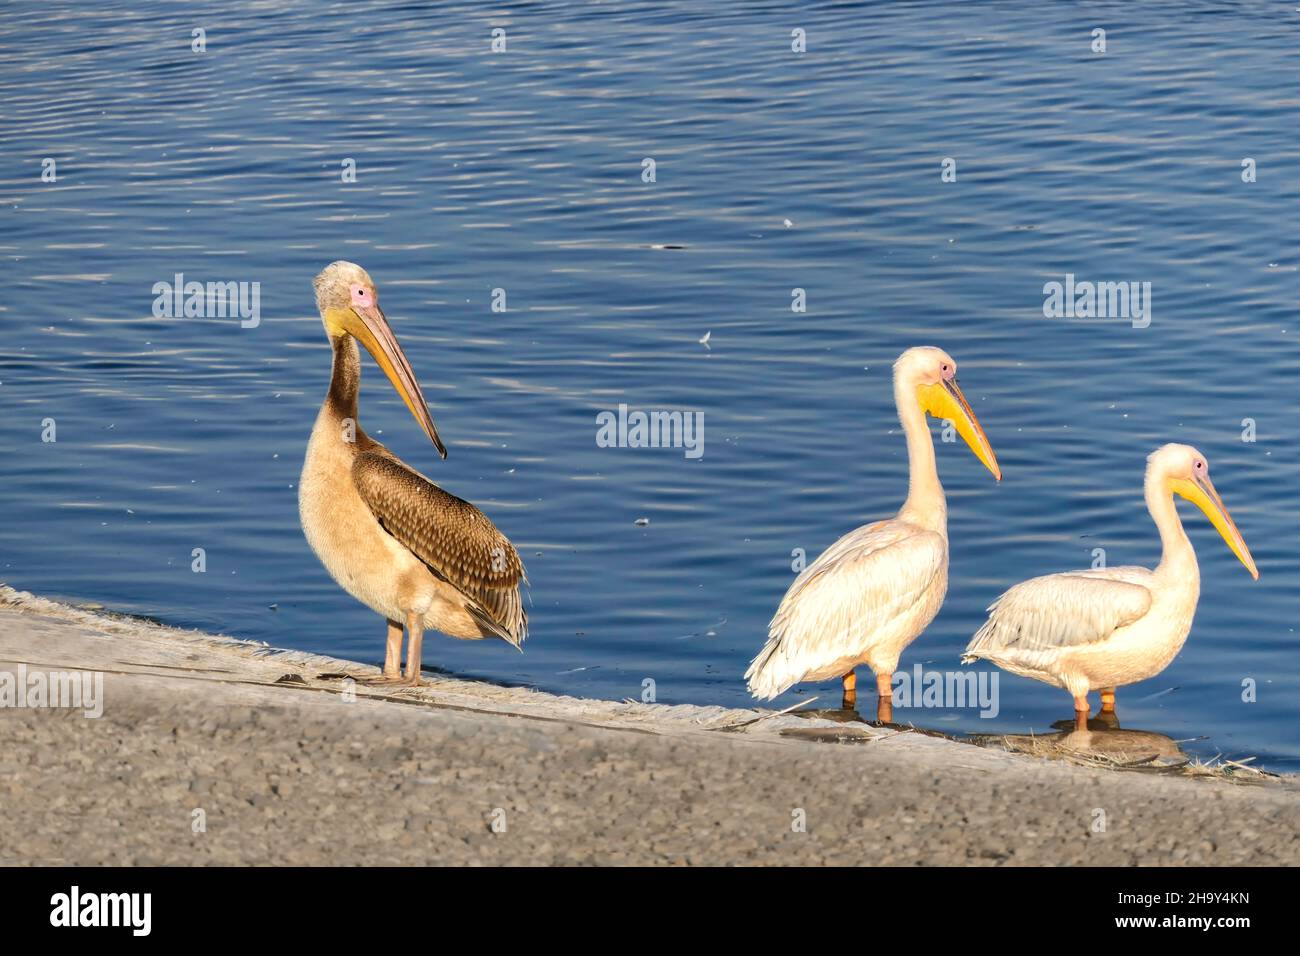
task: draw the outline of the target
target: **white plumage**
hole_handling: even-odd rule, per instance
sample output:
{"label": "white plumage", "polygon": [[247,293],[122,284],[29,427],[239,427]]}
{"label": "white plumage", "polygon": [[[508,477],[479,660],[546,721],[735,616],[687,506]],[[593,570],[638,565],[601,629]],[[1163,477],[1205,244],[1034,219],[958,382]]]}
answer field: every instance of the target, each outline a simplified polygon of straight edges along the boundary
{"label": "white plumage", "polygon": [[1017,652],[1030,657],[1038,653],[1089,644],[1108,638],[1117,630],[1138,620],[1148,612],[1152,603],[1153,571],[1133,566],[1066,572],[1038,577],[1013,586],[988,608],[989,618],[972,639],[963,657],[963,663],[975,660],[986,652]]}
{"label": "white plumage", "polygon": [[1103,710],[1113,710],[1115,688],[1152,677],[1162,671],[1182,648],[1190,629],[1199,597],[1200,576],[1196,558],[1173,503],[1174,493],[1186,497],[1203,509],[1251,573],[1258,576],[1249,551],[1210,482],[1205,457],[1189,445],[1166,445],[1149,456],[1145,485],[1146,502],[1164,543],[1161,562],[1154,571],[1139,567],[1121,567],[1059,573],[1031,579],[1011,587],[989,607],[989,618],[973,637],[962,657],[964,664],[984,658],[1017,675],[1026,676],[1064,688],[1075,698],[1076,720],[1081,729],[1086,726],[1087,694],[1095,688],[1103,691]]}
{"label": "white plumage", "polygon": [[854,668],[865,663],[876,672],[883,716],[890,692],[889,679],[904,648],[928,626],[942,604],[947,584],[946,504],[936,471],[933,445],[925,418],[925,413],[952,420],[976,454],[999,479],[1000,472],[987,439],[956,384],[956,363],[939,348],[909,348],[894,366],[895,401],[907,441],[910,473],[909,496],[896,517],[858,528],[839,539],[797,577],[788,590],[769,625],[768,639],[745,673],[750,691],[761,700],[773,698],[797,683],[840,677],[844,682],[844,704],[851,707],[856,702]]}
{"label": "white plumage", "polygon": [[840,677],[862,662],[876,671],[892,672],[904,647],[929,624],[942,604],[947,582],[947,536],[895,518],[858,528],[838,540],[798,576],[787,592],[769,626],[769,640],[745,673],[752,694],[761,699],[772,699],[796,683]]}

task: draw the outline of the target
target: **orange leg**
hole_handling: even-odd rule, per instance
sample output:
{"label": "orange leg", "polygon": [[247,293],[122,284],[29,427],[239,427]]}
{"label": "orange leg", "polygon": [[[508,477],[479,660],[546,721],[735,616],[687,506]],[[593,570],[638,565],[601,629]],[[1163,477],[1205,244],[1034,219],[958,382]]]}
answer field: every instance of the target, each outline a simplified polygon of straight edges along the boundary
{"label": "orange leg", "polygon": [[877,713],[877,721],[881,723],[891,723],[893,719],[892,706],[892,672],[881,672],[876,675],[878,696]]}
{"label": "orange leg", "polygon": [[1086,694],[1074,697],[1075,711],[1075,726],[1077,731],[1087,731],[1087,722],[1090,711],[1090,707]]}
{"label": "orange leg", "polygon": [[852,710],[856,709],[856,670],[851,670],[842,677],[843,688],[842,709],[848,710]]}
{"label": "orange leg", "polygon": [[1114,713],[1115,709],[1115,688],[1105,688],[1101,690],[1101,713]]}

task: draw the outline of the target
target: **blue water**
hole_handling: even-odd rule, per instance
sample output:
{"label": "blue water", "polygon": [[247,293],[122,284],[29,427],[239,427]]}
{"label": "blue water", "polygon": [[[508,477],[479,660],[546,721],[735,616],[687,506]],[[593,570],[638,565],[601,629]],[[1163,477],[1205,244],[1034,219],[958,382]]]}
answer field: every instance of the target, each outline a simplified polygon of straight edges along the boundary
{"label": "blue water", "polygon": [[[944,610],[902,662],[949,670],[997,593],[1031,575],[1089,565],[1098,546],[1111,564],[1156,563],[1160,546],[1140,496],[1145,454],[1168,440],[1200,446],[1262,572],[1254,583],[1203,518],[1183,509],[1203,570],[1201,606],[1185,650],[1163,674],[1119,694],[1123,725],[1171,735],[1197,755],[1253,756],[1272,769],[1300,770],[1296,408],[1300,17],[1295,4],[709,5],[659,1],[601,6],[582,4],[409,4],[16,2],[0,22],[0,488],[0,578],[17,587],[248,638],[375,662],[382,656],[383,622],[333,585],[303,540],[295,492],[306,439],[329,378],[329,355],[309,281],[331,259],[352,258],[371,271],[452,453],[443,463],[368,358],[361,421],[400,456],[484,509],[518,546],[532,579],[532,634],[522,656],[499,642],[426,641],[425,660],[452,672],[613,699],[639,696],[650,677],[662,702],[744,704],[741,675],[790,579],[794,548],[813,556],[854,525],[894,513],[906,488],[906,460],[890,394],[890,363],[907,345],[937,343],[951,352],[1006,474],[998,486],[962,445],[938,445],[950,510],[951,582]],[[1030,732],[1071,714],[1064,691],[1003,674],[1000,714],[900,709],[896,717],[953,732]],[[1043,318],[1043,283],[1064,277],[1152,283],[1152,324]],[[619,404],[703,412],[706,452],[597,447],[596,414]],[[187,279],[260,283],[261,321],[152,317],[154,282]],[[778,702],[838,699],[837,685],[792,690]],[[491,28],[506,29],[507,52],[490,52]],[[207,573],[191,572],[192,548],[206,549]],[[506,289],[508,312],[491,312],[492,289]],[[1256,159],[1258,181],[1242,183],[1242,158]],[[807,31],[807,53],[790,51],[793,28]],[[957,182],[940,181],[944,157],[957,160]],[[806,289],[807,313],[791,312],[793,288]],[[193,28],[206,29],[207,52],[190,51]],[[1093,28],[1107,30],[1106,54],[1091,51]],[[357,182],[340,182],[343,159],[356,160]],[[57,182],[41,182],[42,159],[56,160]],[[41,442],[44,419],[56,420],[57,442]],[[656,183],[641,181],[645,157],[656,160]],[[1256,420],[1257,441],[1242,441],[1243,418]]]}

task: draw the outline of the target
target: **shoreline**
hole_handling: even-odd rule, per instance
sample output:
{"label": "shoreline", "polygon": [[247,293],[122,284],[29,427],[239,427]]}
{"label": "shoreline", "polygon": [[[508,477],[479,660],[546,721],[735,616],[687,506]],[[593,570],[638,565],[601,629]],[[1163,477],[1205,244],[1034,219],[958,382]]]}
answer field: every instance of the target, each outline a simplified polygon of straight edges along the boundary
{"label": "shoreline", "polygon": [[1294,865],[1300,861],[1300,777],[1159,770],[1160,754],[1132,772],[1042,756],[1045,737],[1028,741],[1035,756],[919,732],[763,710],[591,700],[430,674],[425,687],[395,691],[345,681],[378,673],[375,667],[63,605],[0,585],[0,672],[102,674],[102,717],[46,707],[0,708],[10,745],[0,761],[5,796],[0,814],[0,862],[7,864],[550,864],[1129,864]]}

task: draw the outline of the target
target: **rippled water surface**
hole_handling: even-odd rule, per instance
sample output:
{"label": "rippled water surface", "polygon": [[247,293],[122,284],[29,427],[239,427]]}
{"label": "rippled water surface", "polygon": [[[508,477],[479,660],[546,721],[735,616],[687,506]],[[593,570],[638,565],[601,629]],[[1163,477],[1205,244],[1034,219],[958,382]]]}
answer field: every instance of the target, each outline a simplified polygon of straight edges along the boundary
{"label": "rippled water surface", "polygon": [[[0,476],[5,497],[0,577],[17,587],[268,642],[369,661],[382,657],[384,623],[333,585],[299,531],[295,491],[305,443],[330,373],[309,279],[337,257],[369,268],[452,452],[442,463],[369,358],[360,416],[369,431],[448,489],[480,505],[517,544],[532,577],[532,635],[522,656],[499,642],[426,641],[425,661],[464,674],[607,698],[639,697],[649,677],[661,702],[744,704],[742,673],[792,575],[793,550],[815,555],[855,524],[894,513],[906,489],[906,460],[890,392],[890,363],[906,345],[939,343],[962,362],[962,382],[1004,466],[998,486],[960,443],[937,448],[950,505],[951,581],[944,610],[902,663],[948,670],[1000,590],[1033,574],[1089,565],[1100,547],[1111,563],[1155,564],[1160,546],[1140,496],[1144,455],[1168,440],[1199,445],[1262,570],[1254,583],[1202,517],[1183,508],[1203,572],[1200,611],[1184,651],[1163,674],[1119,694],[1124,726],[1167,733],[1196,755],[1256,756],[1265,767],[1300,770],[1297,611],[1297,264],[1300,254],[1300,13],[1293,4],[791,6],[783,4],[233,4],[16,3],[0,23],[0,281]],[[1038,732],[1071,713],[1065,692],[1003,674],[998,717],[981,720],[972,710],[898,710],[896,717],[953,732]],[[1043,318],[1043,284],[1064,275],[1152,283],[1152,324]],[[706,453],[597,447],[596,414],[619,404],[703,412]],[[260,283],[261,320],[154,318],[152,287],[174,277]],[[837,685],[792,690],[779,703],[838,699]],[[506,30],[507,52],[490,52],[491,29]],[[791,52],[791,29],[807,31],[807,53]],[[944,157],[957,160],[957,182],[940,181]],[[806,289],[807,313],[791,312],[793,288]],[[207,573],[191,571],[192,549],[206,550]],[[1106,54],[1091,51],[1095,27],[1107,30]],[[1257,182],[1242,183],[1243,158],[1256,160]],[[57,182],[41,182],[43,159],[56,160]],[[507,290],[507,312],[490,310],[495,288]],[[206,30],[206,53],[190,50],[195,27]],[[641,181],[644,158],[656,160],[656,183]]]}

